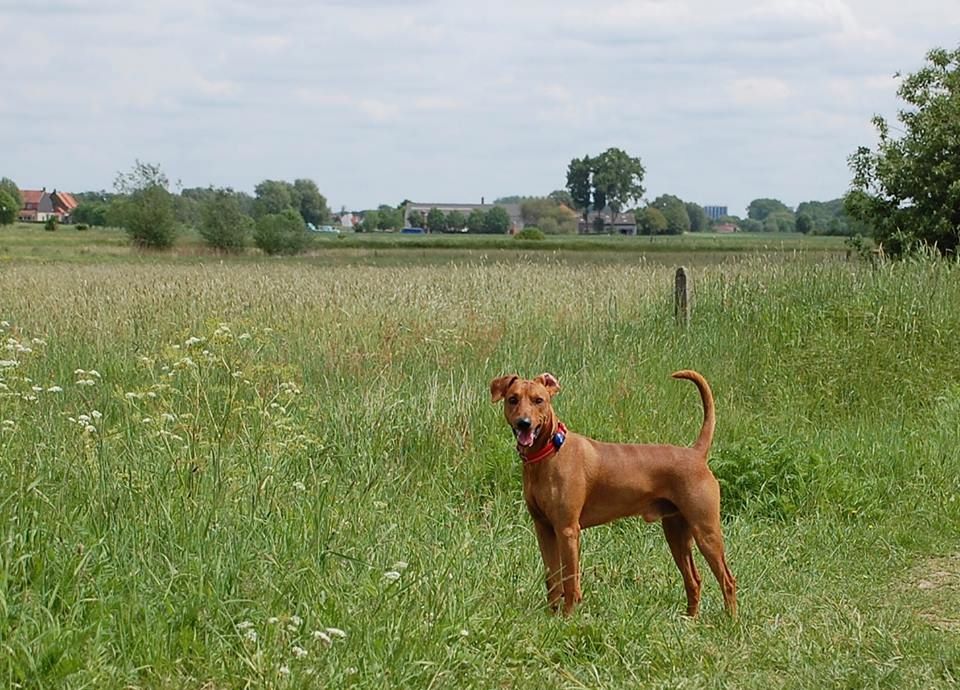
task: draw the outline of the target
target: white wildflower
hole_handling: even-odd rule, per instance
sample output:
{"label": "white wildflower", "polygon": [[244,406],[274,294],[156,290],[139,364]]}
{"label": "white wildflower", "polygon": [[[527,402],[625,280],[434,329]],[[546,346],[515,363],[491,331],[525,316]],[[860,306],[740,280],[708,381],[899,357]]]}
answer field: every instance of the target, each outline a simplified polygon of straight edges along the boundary
{"label": "white wildflower", "polygon": [[319,641],[328,646],[332,644],[332,638],[325,631],[315,630],[313,634],[314,639]]}
{"label": "white wildflower", "polygon": [[40,386],[34,385],[31,389],[35,392],[43,392],[44,389]]}
{"label": "white wildflower", "polygon": [[247,629],[243,634],[243,638],[249,642],[256,643],[258,639],[258,633],[253,629]]}
{"label": "white wildflower", "polygon": [[192,336],[184,342],[184,346],[189,348],[201,343],[205,340],[202,338]]}
{"label": "white wildflower", "polygon": [[102,413],[97,410],[92,410],[91,413],[91,417],[95,420],[100,420],[102,417]]}
{"label": "white wildflower", "polygon": [[401,578],[401,573],[395,570],[391,570],[384,573],[384,578],[390,582],[395,582]]}
{"label": "white wildflower", "polygon": [[126,393],[125,394],[125,398],[129,400],[135,400],[143,398],[142,394],[135,392],[128,392]]}
{"label": "white wildflower", "polygon": [[332,637],[336,637],[342,639],[346,638],[346,632],[341,629],[333,627],[328,627],[325,630],[326,634]]}
{"label": "white wildflower", "polygon": [[248,620],[246,620],[241,622],[236,625],[237,630],[242,631],[253,628],[254,624]]}
{"label": "white wildflower", "polygon": [[82,424],[86,424],[90,422],[91,421],[91,417],[90,416],[85,414],[82,414],[78,416],[78,423]]}
{"label": "white wildflower", "polygon": [[459,633],[461,637],[466,637],[470,634],[468,630],[466,629],[461,629]]}
{"label": "white wildflower", "polygon": [[299,491],[305,491],[306,488],[304,483],[303,482],[298,480],[293,483],[293,487]]}
{"label": "white wildflower", "polygon": [[275,624],[279,622],[279,618],[275,616],[274,616],[267,618],[267,623],[270,624]]}
{"label": "white wildflower", "polygon": [[20,364],[15,360],[0,360],[0,369],[5,368],[11,368],[16,367]]}
{"label": "white wildflower", "polygon": [[58,385],[54,385],[47,388],[47,392],[52,393],[59,393],[63,392],[63,388]]}
{"label": "white wildflower", "polygon": [[75,376],[85,376],[87,372],[85,370],[81,369],[77,369],[73,372]]}
{"label": "white wildflower", "polygon": [[284,665],[281,665],[278,669],[278,673],[283,676],[286,676],[290,674],[290,670],[288,666]]}
{"label": "white wildflower", "polygon": [[42,339],[38,338],[31,338],[31,343],[35,345],[40,346],[46,345],[46,341]]}
{"label": "white wildflower", "polygon": [[89,424],[84,427],[84,429],[85,433],[92,434],[96,433],[97,430],[95,426]]}
{"label": "white wildflower", "polygon": [[148,425],[153,423],[153,419],[149,417],[143,417],[141,421],[142,424]]}
{"label": "white wildflower", "polygon": [[9,328],[11,324],[8,321],[4,320],[5,321],[0,321],[0,327],[5,328]]}
{"label": "white wildflower", "polygon": [[84,386],[92,386],[96,385],[96,381],[95,381],[91,379],[81,379],[76,382],[77,385]]}
{"label": "white wildflower", "polygon": [[160,415],[161,420],[166,423],[171,423],[176,421],[176,416],[170,413],[165,412]]}
{"label": "white wildflower", "polygon": [[94,370],[87,371],[87,375],[90,376],[100,379],[102,377],[101,376],[98,371]]}
{"label": "white wildflower", "polygon": [[408,567],[408,563],[404,561],[398,561],[393,564],[392,569],[398,571],[404,570]]}
{"label": "white wildflower", "polygon": [[294,645],[291,650],[292,653],[295,658],[300,659],[304,658],[308,654],[307,650],[299,646]]}

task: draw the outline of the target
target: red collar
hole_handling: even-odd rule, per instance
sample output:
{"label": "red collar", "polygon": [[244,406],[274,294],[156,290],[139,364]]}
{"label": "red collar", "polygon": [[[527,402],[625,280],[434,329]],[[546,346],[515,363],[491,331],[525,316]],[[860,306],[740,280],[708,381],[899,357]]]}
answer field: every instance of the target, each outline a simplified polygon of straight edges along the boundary
{"label": "red collar", "polygon": [[562,422],[559,422],[550,442],[534,455],[528,456],[523,453],[522,447],[518,446],[517,450],[522,460],[524,465],[534,464],[541,461],[560,450],[565,441],[568,430]]}

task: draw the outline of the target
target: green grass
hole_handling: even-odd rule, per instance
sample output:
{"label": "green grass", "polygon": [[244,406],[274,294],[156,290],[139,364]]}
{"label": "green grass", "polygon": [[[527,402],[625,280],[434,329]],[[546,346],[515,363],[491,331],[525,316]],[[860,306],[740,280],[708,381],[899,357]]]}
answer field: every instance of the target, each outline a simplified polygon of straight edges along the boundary
{"label": "green grass", "polygon": [[[772,262],[761,257],[696,269],[691,329],[679,331],[672,320],[671,267],[510,255],[510,260],[400,266],[296,260],[35,262],[12,259],[0,265],[0,361],[0,684],[9,687],[412,687],[453,688],[948,687],[960,677],[960,594],[950,573],[960,521],[960,360],[955,356],[960,324],[960,266],[944,263],[881,265],[797,260],[789,253]],[[715,389],[719,421],[711,464],[722,481],[728,558],[740,585],[740,619],[725,618],[717,585],[705,570],[703,617],[686,621],[682,586],[658,527],[633,519],[590,530],[583,536],[584,604],[570,620],[547,616],[537,547],[520,493],[520,470],[500,410],[488,403],[488,381],[502,373],[552,371],[564,387],[555,404],[569,428],[601,439],[692,443],[702,419],[696,388],[668,375],[687,366],[705,373]],[[329,626],[346,632],[329,645],[312,634]]]}

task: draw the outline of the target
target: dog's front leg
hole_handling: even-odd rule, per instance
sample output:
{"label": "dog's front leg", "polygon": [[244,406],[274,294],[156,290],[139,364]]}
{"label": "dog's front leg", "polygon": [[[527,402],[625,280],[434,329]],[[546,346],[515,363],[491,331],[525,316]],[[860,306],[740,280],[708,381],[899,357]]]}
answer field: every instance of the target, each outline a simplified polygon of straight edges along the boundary
{"label": "dog's front leg", "polygon": [[563,614],[568,615],[572,613],[575,607],[582,599],[580,584],[579,555],[579,546],[580,528],[578,520],[568,523],[557,531],[557,537],[561,566],[561,574],[564,601]]}
{"label": "dog's front leg", "polygon": [[558,611],[563,595],[563,586],[561,578],[561,564],[556,534],[552,526],[545,520],[534,518],[534,524],[541,554],[545,569],[548,606],[554,611]]}

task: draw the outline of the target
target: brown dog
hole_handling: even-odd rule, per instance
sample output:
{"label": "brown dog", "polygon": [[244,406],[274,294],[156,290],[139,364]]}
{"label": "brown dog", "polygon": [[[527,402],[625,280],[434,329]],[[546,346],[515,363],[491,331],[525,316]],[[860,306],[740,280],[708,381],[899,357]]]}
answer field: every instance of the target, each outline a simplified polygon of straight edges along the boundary
{"label": "brown dog", "polygon": [[491,402],[503,400],[505,417],[516,437],[518,451],[523,461],[523,490],[525,502],[532,517],[547,575],[548,604],[556,611],[563,600],[563,613],[567,616],[582,599],[579,563],[579,531],[626,516],[641,515],[648,523],[661,519],[666,539],[685,586],[688,616],[698,615],[701,581],[691,553],[694,540],[722,588],[725,608],[731,616],[736,616],[736,582],[726,562],[720,519],[720,488],[706,461],[716,422],[711,388],[698,372],[686,370],[674,373],[672,377],[691,380],[698,386],[704,410],[704,422],[698,438],[691,448],[666,445],[604,443],[567,431],[555,414],[550,401],[560,388],[556,378],[548,372],[528,381],[515,376],[502,376],[490,382]]}

